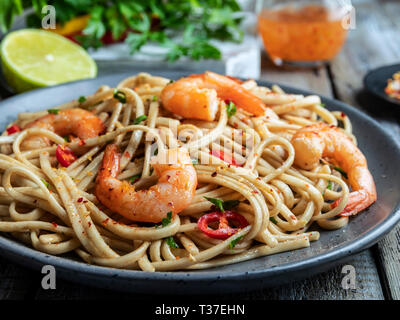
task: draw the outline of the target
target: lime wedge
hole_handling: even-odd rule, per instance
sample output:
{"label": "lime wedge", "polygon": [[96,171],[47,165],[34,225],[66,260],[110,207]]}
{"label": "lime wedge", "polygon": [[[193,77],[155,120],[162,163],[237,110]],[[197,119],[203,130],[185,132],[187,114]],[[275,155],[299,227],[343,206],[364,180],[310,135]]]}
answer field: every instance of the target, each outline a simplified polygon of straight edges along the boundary
{"label": "lime wedge", "polygon": [[97,73],[97,67],[94,61],[83,48],[62,36],[47,31],[31,29],[22,29],[8,34],[2,41],[0,50],[3,73],[9,85],[17,92],[21,92],[41,87],[54,85],[71,81],[95,77]]}

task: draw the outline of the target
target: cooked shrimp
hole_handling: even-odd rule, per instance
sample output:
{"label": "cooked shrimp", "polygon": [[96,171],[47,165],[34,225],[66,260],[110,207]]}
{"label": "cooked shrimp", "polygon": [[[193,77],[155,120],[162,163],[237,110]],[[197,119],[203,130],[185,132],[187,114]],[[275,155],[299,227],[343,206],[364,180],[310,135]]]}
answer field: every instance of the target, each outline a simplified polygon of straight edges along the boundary
{"label": "cooked shrimp", "polygon": [[[323,123],[308,126],[301,129],[293,136],[292,143],[295,150],[295,158],[294,163],[303,169],[310,170],[316,167],[322,157],[332,158],[334,162],[347,173],[349,183],[353,191],[349,194],[349,200],[341,215],[348,216],[356,214],[369,206],[376,201],[377,197],[375,184],[372,176],[367,166],[366,158],[349,137],[336,127],[327,125]],[[332,205],[332,207],[337,207],[337,202]]]}
{"label": "cooked shrimp", "polygon": [[152,165],[159,178],[158,183],[147,190],[142,190],[136,191],[134,187],[125,181],[121,181],[117,179],[120,163],[120,156],[117,145],[107,145],[99,173],[96,181],[95,192],[97,198],[103,205],[112,210],[133,221],[158,223],[167,217],[167,212],[172,212],[173,216],[186,208],[192,201],[197,185],[197,175],[188,153],[186,149],[180,148],[161,151],[152,161]]}
{"label": "cooked shrimp", "polygon": [[[85,139],[95,137],[101,134],[105,129],[103,122],[96,116],[89,111],[78,108],[73,108],[71,109],[59,110],[57,114],[49,114],[39,118],[34,121],[27,124],[24,129],[33,128],[43,128],[54,132],[61,136],[72,134],[81,139]],[[23,148],[38,148],[47,146],[49,143],[47,138],[39,137],[32,137],[24,140]]]}
{"label": "cooked shrimp", "polygon": [[241,108],[252,114],[259,116],[264,115],[267,109],[261,99],[257,97],[240,85],[240,81],[211,72],[205,72],[204,74],[196,75],[192,75],[167,85],[163,90],[161,94],[161,100],[164,108],[174,113],[187,118],[210,121],[214,120],[218,109],[219,99],[231,101]]}

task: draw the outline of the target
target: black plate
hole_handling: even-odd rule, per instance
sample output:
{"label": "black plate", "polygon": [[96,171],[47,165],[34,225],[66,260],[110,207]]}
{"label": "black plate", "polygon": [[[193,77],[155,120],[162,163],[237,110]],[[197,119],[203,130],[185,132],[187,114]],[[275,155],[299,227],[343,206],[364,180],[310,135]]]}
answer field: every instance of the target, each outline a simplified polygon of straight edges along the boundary
{"label": "black plate", "polygon": [[[65,257],[57,257],[36,251],[11,239],[0,236],[0,254],[5,256],[22,265],[39,270],[44,265],[49,264],[55,266],[59,277],[79,283],[117,290],[152,293],[217,293],[246,291],[279,284],[310,276],[316,273],[324,271],[342,262],[350,256],[372,245],[395,226],[400,219],[400,171],[395,164],[400,162],[400,146],[377,122],[354,108],[335,100],[323,98],[323,102],[331,109],[345,112],[352,120],[354,131],[358,139],[360,147],[367,157],[370,169],[375,179],[378,193],[378,201],[367,210],[351,219],[349,225],[343,229],[332,231],[322,231],[320,240],[312,243],[309,248],[278,254],[236,264],[206,270],[194,271],[164,272],[147,273],[139,271],[123,270],[89,265],[69,256]],[[17,113],[47,109],[81,96],[91,94],[102,84],[114,86],[129,74],[117,74],[91,80],[87,80],[33,91],[10,98],[0,103],[1,114],[0,129],[16,118]],[[175,79],[183,73],[159,72],[157,74]],[[305,91],[282,86],[289,93],[311,94]],[[260,82],[261,85],[271,85],[270,83]]]}
{"label": "black plate", "polygon": [[385,66],[372,70],[364,77],[364,85],[367,90],[371,93],[380,98],[385,100],[390,103],[400,106],[400,100],[392,98],[385,93],[385,89],[387,85],[387,81],[392,78],[394,74],[400,71],[400,64],[396,64],[398,65],[393,65]]}

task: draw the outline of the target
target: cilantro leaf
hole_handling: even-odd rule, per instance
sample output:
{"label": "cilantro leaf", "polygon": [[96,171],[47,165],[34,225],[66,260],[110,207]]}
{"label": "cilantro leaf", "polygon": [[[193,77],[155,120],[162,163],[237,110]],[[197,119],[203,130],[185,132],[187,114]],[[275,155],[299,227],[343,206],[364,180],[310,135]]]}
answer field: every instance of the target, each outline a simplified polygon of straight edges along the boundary
{"label": "cilantro leaf", "polygon": [[141,177],[141,175],[139,174],[137,175],[135,175],[129,178],[129,182],[132,184],[139,180]]}
{"label": "cilantro leaf", "polygon": [[179,248],[178,244],[177,244],[172,236],[171,236],[167,238],[166,237],[166,241],[168,245],[172,248]]}
{"label": "cilantro leaf", "polygon": [[240,201],[238,200],[228,200],[223,202],[223,207],[225,210],[229,210],[239,205],[240,203]]}
{"label": "cilantro leaf", "polygon": [[243,236],[240,236],[236,238],[230,242],[229,247],[232,251],[235,246],[236,246],[237,242],[241,240],[242,238],[243,240]]}
{"label": "cilantro leaf", "polygon": [[47,188],[49,189],[50,185],[46,180],[42,179],[41,180],[46,187]]}
{"label": "cilantro leaf", "polygon": [[167,218],[163,218],[161,222],[162,226],[164,227],[171,223],[172,219],[172,211],[171,211],[167,213]]}
{"label": "cilantro leaf", "polygon": [[58,114],[60,110],[58,109],[49,109],[47,110],[49,114],[53,114],[57,115]]}
{"label": "cilantro leaf", "polygon": [[223,200],[217,199],[216,198],[204,197],[204,198],[216,206],[219,210],[219,211],[224,212],[225,212],[225,210],[223,206]]}
{"label": "cilantro leaf", "polygon": [[143,121],[144,121],[148,118],[147,117],[146,115],[142,115],[138,117],[134,120],[134,124],[137,125]]}
{"label": "cilantro leaf", "polygon": [[122,103],[126,103],[126,97],[125,93],[119,90],[115,89],[114,92],[113,97],[118,100]]}
{"label": "cilantro leaf", "polygon": [[237,110],[237,108],[235,104],[231,101],[229,101],[228,105],[226,107],[227,113],[229,118],[234,115],[236,114]]}
{"label": "cilantro leaf", "polygon": [[348,177],[347,173],[342,169],[339,167],[333,166],[333,169],[339,172],[340,173],[347,179]]}
{"label": "cilantro leaf", "polygon": [[224,210],[229,210],[239,205],[241,201],[237,200],[229,200],[225,201],[218,199],[215,198],[203,197],[207,200],[215,205],[219,211],[224,212],[226,211]]}
{"label": "cilantro leaf", "polygon": [[273,217],[271,217],[269,218],[272,223],[277,224],[278,224],[277,220]]}

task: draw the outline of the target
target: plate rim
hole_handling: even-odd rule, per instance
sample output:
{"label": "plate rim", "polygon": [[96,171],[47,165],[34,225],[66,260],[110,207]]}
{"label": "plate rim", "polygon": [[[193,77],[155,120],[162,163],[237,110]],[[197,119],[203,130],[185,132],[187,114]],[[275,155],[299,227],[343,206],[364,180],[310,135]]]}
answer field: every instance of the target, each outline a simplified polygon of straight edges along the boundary
{"label": "plate rim", "polygon": [[[202,272],[198,273],[194,270],[148,272],[114,268],[92,265],[60,256],[55,256],[36,250],[21,243],[0,235],[0,254],[9,258],[18,264],[22,258],[32,260],[43,265],[50,264],[61,270],[72,272],[78,272],[80,276],[84,275],[93,277],[104,276],[109,277],[113,275],[122,280],[155,280],[163,282],[172,282],[181,281],[186,282],[225,280],[257,280],[263,278],[268,278],[284,272],[288,274],[294,271],[300,271],[340,261],[371,246],[393,229],[400,220],[400,200],[391,213],[375,227],[365,233],[358,239],[340,245],[334,248],[302,260],[289,262],[259,270],[238,271],[226,273],[212,273]],[[277,84],[282,87],[285,91],[310,95],[315,94],[321,97],[322,101],[330,102],[341,108],[350,110],[362,120],[369,122],[384,134],[386,138],[400,150],[400,143],[392,137],[386,129],[382,128],[376,120],[358,109],[341,101],[307,90],[275,82],[256,80],[258,84],[267,85]],[[65,87],[83,82],[94,82],[100,79],[131,76],[136,72],[123,72],[106,75],[91,79],[87,79],[34,90],[10,97],[0,101],[0,110],[4,103],[11,103],[15,100],[24,99],[30,95],[39,93],[43,91]],[[172,70],[160,71],[160,73],[175,74],[179,76],[184,76],[188,73]],[[37,269],[36,265],[25,265],[25,267]],[[135,292],[144,292],[139,287]]]}

